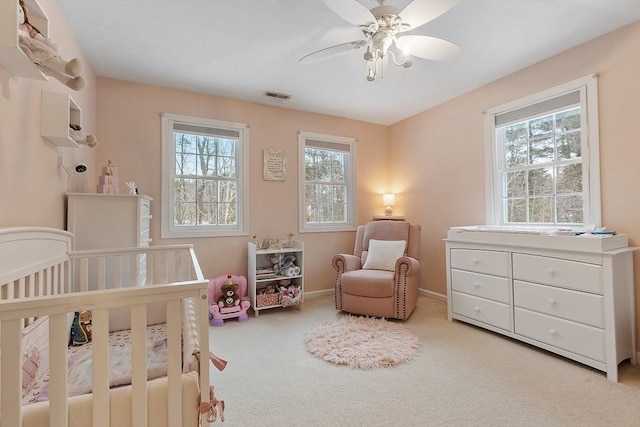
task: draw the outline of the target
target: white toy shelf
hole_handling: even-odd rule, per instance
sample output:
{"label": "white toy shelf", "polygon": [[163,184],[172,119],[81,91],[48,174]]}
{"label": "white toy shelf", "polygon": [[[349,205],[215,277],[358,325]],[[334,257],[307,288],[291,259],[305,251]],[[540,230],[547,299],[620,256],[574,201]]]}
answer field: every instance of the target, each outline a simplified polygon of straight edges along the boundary
{"label": "white toy shelf", "polygon": [[[0,56],[1,64],[10,72],[16,76],[39,80],[47,80],[46,76],[19,47],[18,40],[18,0],[0,0]],[[48,19],[36,0],[23,0],[29,11],[29,21],[46,37],[48,37]]]}

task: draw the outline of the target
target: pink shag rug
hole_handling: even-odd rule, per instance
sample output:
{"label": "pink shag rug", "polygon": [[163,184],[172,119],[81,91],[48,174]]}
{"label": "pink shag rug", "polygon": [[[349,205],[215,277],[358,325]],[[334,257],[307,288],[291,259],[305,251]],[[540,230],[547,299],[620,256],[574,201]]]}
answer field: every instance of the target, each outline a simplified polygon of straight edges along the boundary
{"label": "pink shag rug", "polygon": [[308,351],[317,357],[333,363],[346,365],[351,368],[364,369],[386,368],[410,361],[417,352],[421,344],[418,337],[402,325],[378,318],[360,317],[348,315],[334,321],[325,322],[311,331],[306,338],[306,344]]}

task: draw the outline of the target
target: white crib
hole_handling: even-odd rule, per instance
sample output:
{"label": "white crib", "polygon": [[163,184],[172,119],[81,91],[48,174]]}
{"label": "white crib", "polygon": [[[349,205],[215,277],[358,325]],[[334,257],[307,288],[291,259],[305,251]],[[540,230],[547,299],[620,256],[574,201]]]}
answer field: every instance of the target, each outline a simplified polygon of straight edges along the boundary
{"label": "white crib", "polygon": [[[210,401],[209,364],[195,361],[193,350],[202,348],[204,356],[209,354],[208,325],[208,281],[204,279],[191,245],[162,246],[105,250],[71,251],[72,234],[61,230],[38,227],[13,227],[0,229],[0,379],[0,427],[48,425],[55,426],[152,426],[207,425],[207,414],[201,414],[200,403]],[[48,316],[49,397],[47,401],[22,406],[23,329],[44,316]],[[68,398],[67,357],[70,313],[88,309],[92,314],[92,393]],[[109,370],[109,333],[115,323],[123,323],[131,328],[131,384],[110,389]],[[146,327],[148,320],[159,316],[166,322],[166,377],[147,381]]]}

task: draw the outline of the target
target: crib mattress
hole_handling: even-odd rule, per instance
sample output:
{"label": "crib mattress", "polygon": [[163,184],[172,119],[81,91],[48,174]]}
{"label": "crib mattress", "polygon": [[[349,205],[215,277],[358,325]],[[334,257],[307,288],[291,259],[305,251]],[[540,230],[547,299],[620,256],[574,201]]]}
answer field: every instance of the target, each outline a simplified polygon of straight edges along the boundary
{"label": "crib mattress", "polygon": [[[109,375],[110,387],[117,387],[131,384],[131,330],[122,330],[109,333]],[[88,343],[81,346],[69,347],[67,352],[68,360],[68,397],[91,393],[92,389],[92,344]],[[146,327],[147,345],[147,379],[150,380],[165,376],[167,372],[166,365],[167,358],[166,333],[166,323]],[[49,372],[47,371],[40,377],[23,397],[23,405],[49,400]]]}

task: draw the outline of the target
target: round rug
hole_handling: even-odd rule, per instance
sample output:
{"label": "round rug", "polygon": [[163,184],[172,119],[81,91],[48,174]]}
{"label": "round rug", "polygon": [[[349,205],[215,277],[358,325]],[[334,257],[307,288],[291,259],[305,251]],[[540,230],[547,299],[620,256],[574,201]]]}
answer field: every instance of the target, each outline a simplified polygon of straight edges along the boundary
{"label": "round rug", "polygon": [[417,352],[420,346],[419,338],[402,325],[379,318],[345,316],[337,320],[325,322],[311,331],[306,338],[307,350],[314,355],[332,363],[346,365],[352,368],[363,369],[386,368],[410,361]]}

